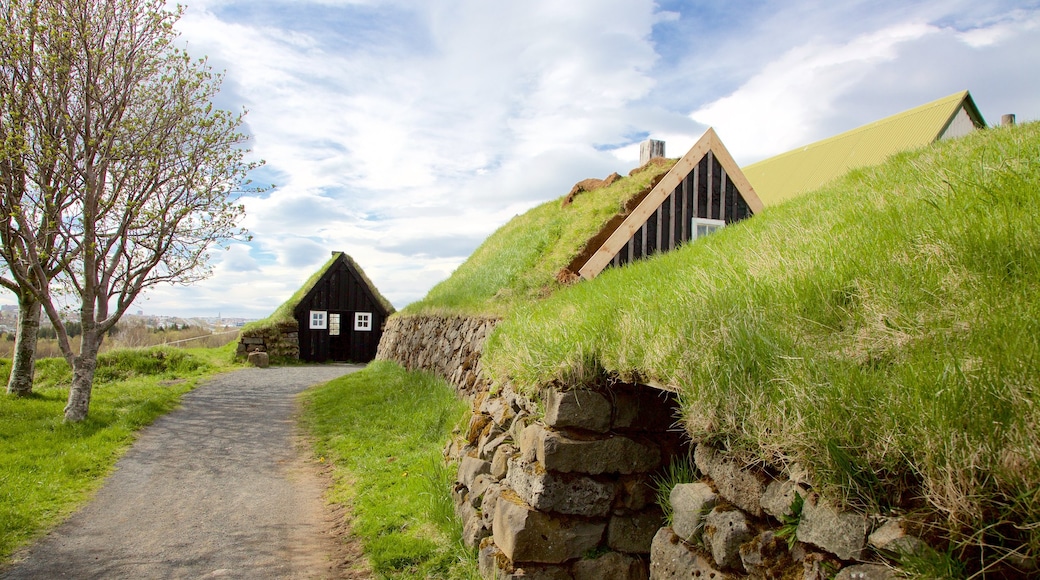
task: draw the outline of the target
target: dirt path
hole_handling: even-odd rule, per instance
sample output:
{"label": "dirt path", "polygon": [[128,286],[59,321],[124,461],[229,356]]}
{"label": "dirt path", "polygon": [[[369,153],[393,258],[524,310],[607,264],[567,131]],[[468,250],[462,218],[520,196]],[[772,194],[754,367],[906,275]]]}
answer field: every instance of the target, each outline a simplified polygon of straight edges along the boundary
{"label": "dirt path", "polygon": [[294,426],[295,395],[308,387],[360,369],[355,365],[327,365],[243,370],[221,375],[185,395],[182,408],[170,413],[145,430],[92,502],[16,558],[25,558],[0,575],[5,580],[35,578],[362,578],[367,574],[350,566],[357,550],[336,536],[342,519],[328,509],[323,502],[324,481]]}

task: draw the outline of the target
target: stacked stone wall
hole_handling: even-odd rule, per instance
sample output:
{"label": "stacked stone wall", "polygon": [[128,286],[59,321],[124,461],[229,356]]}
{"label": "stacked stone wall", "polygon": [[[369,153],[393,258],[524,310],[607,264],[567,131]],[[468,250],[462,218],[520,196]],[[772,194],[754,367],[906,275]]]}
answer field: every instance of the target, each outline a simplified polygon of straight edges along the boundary
{"label": "stacked stone wall", "polygon": [[489,382],[482,373],[481,355],[485,341],[499,320],[490,318],[447,316],[394,316],[387,321],[376,355],[376,360],[393,360],[410,370],[421,370],[435,373],[454,385],[460,393],[470,396],[487,389]]}
{"label": "stacked stone wall", "polygon": [[[893,564],[900,555],[932,550],[918,536],[914,522],[844,511],[823,500],[807,481],[776,466],[746,465],[725,450],[703,442],[688,448],[675,426],[675,395],[648,386],[609,382],[589,388],[547,387],[532,398],[517,393],[507,384],[492,392],[479,362],[484,342],[497,321],[488,318],[428,317],[393,317],[388,323],[376,357],[380,360],[394,360],[410,369],[431,371],[449,380],[463,394],[472,397],[473,413],[467,429],[450,442],[444,455],[459,462],[458,478],[451,492],[464,525],[463,542],[478,549],[483,578],[659,580],[685,578],[885,579],[897,577]],[[676,459],[693,462],[697,481],[676,485],[666,501],[673,518],[667,526],[653,478]]]}
{"label": "stacked stone wall", "polygon": [[295,321],[290,323],[284,323],[247,331],[242,333],[236,351],[236,356],[246,358],[250,353],[257,352],[267,353],[270,360],[289,359],[299,359],[298,325]]}

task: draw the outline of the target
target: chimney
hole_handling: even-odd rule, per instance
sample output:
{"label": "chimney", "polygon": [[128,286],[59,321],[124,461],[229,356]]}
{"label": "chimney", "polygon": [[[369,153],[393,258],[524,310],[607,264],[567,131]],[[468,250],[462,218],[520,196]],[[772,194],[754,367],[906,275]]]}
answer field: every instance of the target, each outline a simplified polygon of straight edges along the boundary
{"label": "chimney", "polygon": [[1001,118],[1001,126],[1014,126],[1016,123],[1016,118],[1015,114],[1004,114]]}
{"label": "chimney", "polygon": [[647,164],[652,159],[656,157],[665,157],[665,142],[658,140],[648,140],[640,144],[640,161],[639,166],[641,167]]}

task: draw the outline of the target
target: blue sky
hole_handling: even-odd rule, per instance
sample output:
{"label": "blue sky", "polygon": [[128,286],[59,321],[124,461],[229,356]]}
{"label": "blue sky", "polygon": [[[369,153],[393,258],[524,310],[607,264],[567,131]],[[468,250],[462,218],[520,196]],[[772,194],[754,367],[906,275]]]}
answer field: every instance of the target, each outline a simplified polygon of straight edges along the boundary
{"label": "blue sky", "polygon": [[194,286],[154,288],[136,306],[147,313],[263,317],[291,295],[335,249],[352,254],[383,293],[398,307],[420,298],[462,262],[484,238],[516,214],[564,194],[580,179],[630,171],[638,162],[638,142],[648,137],[666,140],[668,156],[681,156],[711,125],[740,164],[749,163],[968,88],[989,124],[997,124],[1002,113],[1016,113],[1020,122],[1040,119],[1040,1],[832,1],[530,0],[509,2],[485,0],[191,0],[178,28],[190,51],[227,72],[220,106],[245,109],[254,155],[267,163],[252,178],[278,186],[265,194],[243,197],[252,240],[214,254],[215,276]]}

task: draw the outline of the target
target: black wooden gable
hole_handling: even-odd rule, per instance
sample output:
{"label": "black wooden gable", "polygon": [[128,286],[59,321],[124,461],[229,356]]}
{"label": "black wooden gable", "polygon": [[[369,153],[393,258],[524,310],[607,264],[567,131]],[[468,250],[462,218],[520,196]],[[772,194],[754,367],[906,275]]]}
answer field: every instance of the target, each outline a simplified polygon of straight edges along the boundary
{"label": "black wooden gable", "polygon": [[593,278],[606,267],[623,265],[659,252],[668,251],[698,236],[698,232],[745,219],[762,209],[762,203],[713,130],[709,128],[702,138],[663,176],[629,213],[621,214],[606,224],[604,228],[561,274],[560,279]]}
{"label": "black wooden gable", "polygon": [[611,259],[608,266],[620,266],[655,253],[669,251],[696,237],[694,230],[694,217],[733,223],[754,215],[748,204],[713,152],[709,150],[682,180],[653,211],[628,241]]}

